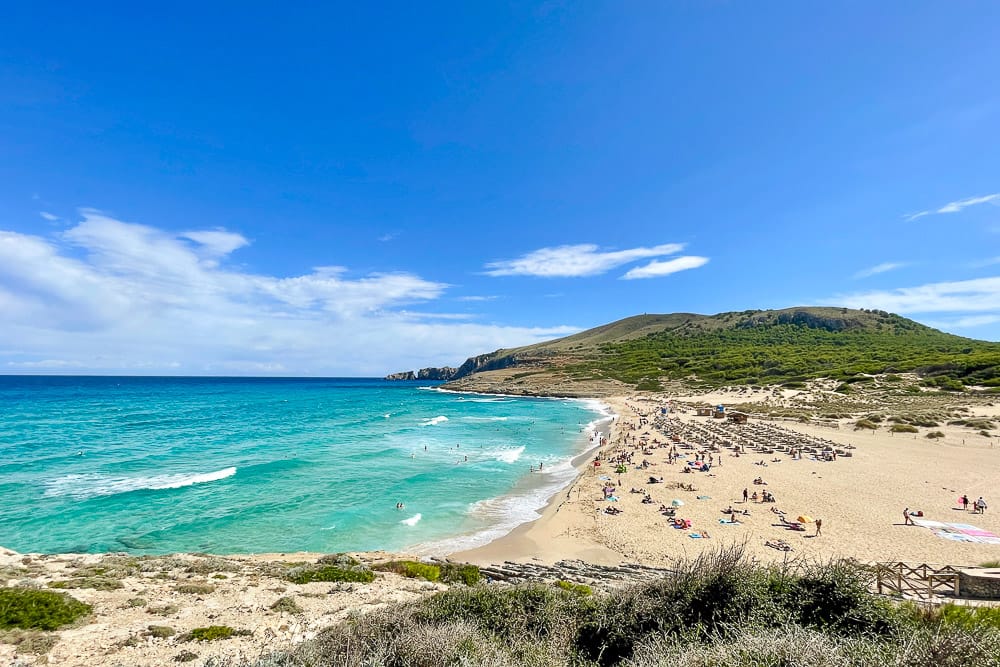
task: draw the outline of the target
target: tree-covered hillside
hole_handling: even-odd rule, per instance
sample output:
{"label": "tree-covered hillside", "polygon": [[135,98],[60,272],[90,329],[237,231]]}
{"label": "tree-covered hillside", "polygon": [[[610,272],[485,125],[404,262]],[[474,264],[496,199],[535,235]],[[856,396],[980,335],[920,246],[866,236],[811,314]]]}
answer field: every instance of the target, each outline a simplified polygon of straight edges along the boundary
{"label": "tree-covered hillside", "polygon": [[805,308],[780,311],[747,311],[706,317],[696,316],[682,325],[640,338],[601,344],[590,358],[575,368],[633,384],[664,378],[679,379],[693,377],[711,384],[767,384],[797,382],[818,377],[831,377],[849,380],[860,374],[918,372],[929,385],[956,390],[966,385],[1000,386],[1000,345],[949,335],[888,312],[824,308]]}

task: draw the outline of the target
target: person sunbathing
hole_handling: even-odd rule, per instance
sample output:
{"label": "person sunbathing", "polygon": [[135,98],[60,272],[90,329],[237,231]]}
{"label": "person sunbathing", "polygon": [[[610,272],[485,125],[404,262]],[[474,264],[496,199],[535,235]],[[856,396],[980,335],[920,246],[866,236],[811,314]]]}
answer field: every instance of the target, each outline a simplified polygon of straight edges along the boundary
{"label": "person sunbathing", "polygon": [[765,542],[765,546],[777,549],[783,551],[793,551],[792,547],[788,543],[783,540],[779,540],[773,541],[769,540]]}

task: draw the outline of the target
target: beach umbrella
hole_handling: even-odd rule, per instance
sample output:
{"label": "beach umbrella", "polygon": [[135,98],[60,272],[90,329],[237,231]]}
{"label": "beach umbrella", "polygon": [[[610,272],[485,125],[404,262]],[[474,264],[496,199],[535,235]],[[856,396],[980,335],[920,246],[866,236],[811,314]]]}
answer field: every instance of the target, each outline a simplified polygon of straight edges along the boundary
{"label": "beach umbrella", "polygon": [[680,507],[684,505],[683,501],[679,499],[673,499],[670,504],[674,507]]}
{"label": "beach umbrella", "polygon": [[813,518],[807,515],[800,515],[797,520],[800,522],[805,523],[809,523],[813,522]]}

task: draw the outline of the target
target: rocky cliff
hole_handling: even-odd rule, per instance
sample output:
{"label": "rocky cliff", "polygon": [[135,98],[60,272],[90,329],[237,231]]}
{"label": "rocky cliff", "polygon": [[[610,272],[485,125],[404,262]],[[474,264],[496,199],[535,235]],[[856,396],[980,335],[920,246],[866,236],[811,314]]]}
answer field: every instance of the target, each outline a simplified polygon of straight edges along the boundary
{"label": "rocky cliff", "polygon": [[426,381],[448,381],[454,379],[457,375],[458,369],[451,367],[445,367],[435,368],[431,367],[421,369],[415,372],[409,371],[393,373],[385,376],[385,380],[394,380],[411,381],[415,380]]}

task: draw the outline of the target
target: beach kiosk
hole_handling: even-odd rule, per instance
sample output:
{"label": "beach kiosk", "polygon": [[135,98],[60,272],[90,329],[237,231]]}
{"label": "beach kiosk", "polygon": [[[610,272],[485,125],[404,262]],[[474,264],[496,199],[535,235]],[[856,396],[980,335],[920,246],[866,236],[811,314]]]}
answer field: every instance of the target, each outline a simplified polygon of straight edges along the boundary
{"label": "beach kiosk", "polygon": [[715,410],[712,417],[719,419],[724,419],[726,416],[725,410],[725,406],[720,404],[721,405],[716,406]]}

